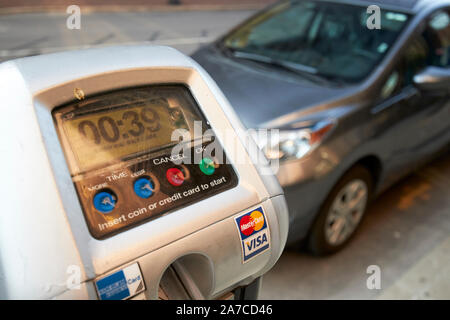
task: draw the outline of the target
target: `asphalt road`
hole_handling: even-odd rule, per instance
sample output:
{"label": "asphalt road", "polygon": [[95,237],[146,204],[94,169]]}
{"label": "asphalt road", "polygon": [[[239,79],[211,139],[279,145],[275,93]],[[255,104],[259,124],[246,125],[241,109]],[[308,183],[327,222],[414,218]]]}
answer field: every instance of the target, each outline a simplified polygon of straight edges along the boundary
{"label": "asphalt road", "polygon": [[172,46],[187,54],[191,53],[202,44],[209,42],[253,13],[253,11],[188,11],[186,12],[135,12],[89,13],[81,15],[81,28],[72,30],[66,27],[67,14],[59,13],[45,13],[5,15],[0,15],[0,60],[8,60],[16,57],[96,46],[105,46],[119,44],[134,44],[142,43]]}
{"label": "asphalt road", "polygon": [[[396,299],[400,298],[413,299],[450,299],[450,155],[445,155],[393,187],[380,197],[372,206],[354,239],[342,252],[328,258],[315,258],[302,251],[290,249],[285,252],[276,266],[265,276],[261,294],[262,299]],[[215,11],[211,12],[150,12],[94,13],[81,15],[81,30],[70,30],[66,28],[66,14],[29,14],[0,16],[0,61],[28,55],[94,46],[141,43],[169,45],[189,54],[201,45],[210,41],[250,15],[253,11]],[[368,290],[366,283],[368,277],[367,268],[372,265],[379,266],[381,273],[381,289]]]}
{"label": "asphalt road", "polygon": [[[344,250],[330,257],[316,258],[303,251],[291,249],[286,250],[277,264],[264,278],[261,299],[450,299],[450,153],[442,156],[403,180],[385,192],[373,203],[354,238]],[[367,268],[373,265],[380,267],[381,289],[368,290],[367,281],[371,274],[367,274]]]}

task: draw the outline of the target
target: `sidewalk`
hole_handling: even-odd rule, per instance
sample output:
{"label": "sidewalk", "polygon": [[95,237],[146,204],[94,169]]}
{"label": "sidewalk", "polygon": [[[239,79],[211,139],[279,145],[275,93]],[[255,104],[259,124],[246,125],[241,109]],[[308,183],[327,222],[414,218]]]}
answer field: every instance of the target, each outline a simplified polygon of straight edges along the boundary
{"label": "sidewalk", "polygon": [[410,268],[407,272],[382,294],[376,298],[382,300],[405,299],[421,300],[446,299],[450,299],[450,236],[447,240],[440,244],[427,255]]}

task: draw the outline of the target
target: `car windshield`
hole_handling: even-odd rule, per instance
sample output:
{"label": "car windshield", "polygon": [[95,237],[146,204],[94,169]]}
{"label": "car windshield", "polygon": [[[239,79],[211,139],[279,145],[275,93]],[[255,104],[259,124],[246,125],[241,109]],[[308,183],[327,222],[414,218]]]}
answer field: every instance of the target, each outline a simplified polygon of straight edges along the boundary
{"label": "car windshield", "polygon": [[223,47],[231,51],[240,53],[239,58],[244,53],[249,57],[253,56],[265,57],[270,61],[284,62],[298,65],[307,70],[314,70],[314,73],[326,78],[350,82],[360,81],[368,75],[384,57],[405,26],[409,19],[407,14],[393,11],[381,10],[381,29],[368,29],[367,22],[372,15],[368,13],[367,7],[319,1],[287,1],[277,5],[259,15],[255,16],[246,23],[226,36],[221,43]]}

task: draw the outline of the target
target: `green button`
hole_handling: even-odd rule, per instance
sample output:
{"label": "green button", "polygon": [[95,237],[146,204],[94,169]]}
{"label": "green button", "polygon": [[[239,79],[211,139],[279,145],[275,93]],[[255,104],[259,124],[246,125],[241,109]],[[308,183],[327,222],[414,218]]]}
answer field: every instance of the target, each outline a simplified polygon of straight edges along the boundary
{"label": "green button", "polygon": [[200,169],[204,174],[208,175],[212,175],[215,171],[215,166],[214,161],[209,158],[203,158],[200,163],[199,165]]}

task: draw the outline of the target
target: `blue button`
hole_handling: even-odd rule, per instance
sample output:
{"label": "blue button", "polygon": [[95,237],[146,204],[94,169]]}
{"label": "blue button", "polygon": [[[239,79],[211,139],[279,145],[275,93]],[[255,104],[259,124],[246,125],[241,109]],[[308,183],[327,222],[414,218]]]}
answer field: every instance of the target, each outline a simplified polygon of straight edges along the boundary
{"label": "blue button", "polygon": [[149,198],[153,193],[154,188],[153,184],[150,179],[146,178],[139,178],[134,184],[134,190],[137,195],[142,198]]}
{"label": "blue button", "polygon": [[99,211],[103,213],[108,213],[112,211],[115,207],[116,203],[116,198],[112,193],[105,191],[99,193],[94,197],[93,204],[94,202],[94,207]]}

